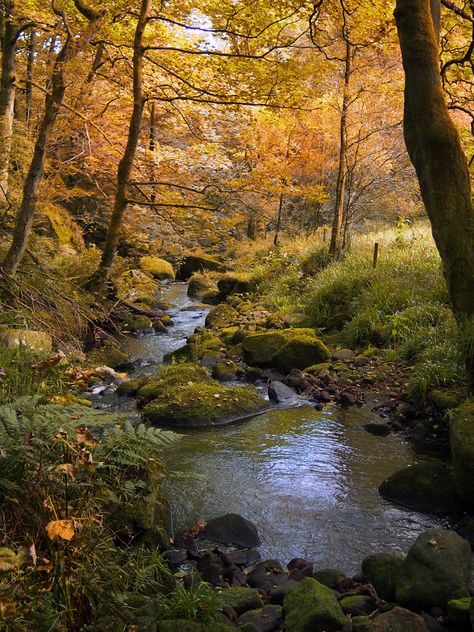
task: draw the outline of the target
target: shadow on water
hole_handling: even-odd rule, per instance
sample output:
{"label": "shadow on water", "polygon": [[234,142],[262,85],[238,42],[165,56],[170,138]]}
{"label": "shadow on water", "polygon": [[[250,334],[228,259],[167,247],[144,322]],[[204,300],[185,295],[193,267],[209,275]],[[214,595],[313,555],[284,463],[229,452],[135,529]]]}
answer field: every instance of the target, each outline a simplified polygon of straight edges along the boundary
{"label": "shadow on water", "polygon": [[[287,561],[295,556],[304,556],[321,566],[338,567],[348,572],[357,571],[364,555],[383,550],[406,550],[422,530],[441,525],[438,519],[399,508],[383,500],[377,493],[377,486],[394,471],[422,459],[402,437],[393,435],[382,438],[367,433],[362,427],[371,411],[355,408],[342,411],[332,407],[320,413],[309,405],[295,408],[273,410],[235,425],[184,434],[167,450],[165,461],[170,470],[180,471],[188,476],[169,484],[175,528],[188,526],[197,520],[229,512],[238,512],[257,524],[263,543],[261,555]],[[198,324],[203,325],[207,310],[186,311],[193,302],[186,296],[186,284],[174,283],[164,287],[162,297],[175,305],[170,314],[175,324],[167,334],[147,334],[129,339],[129,351],[133,358],[143,362],[138,372],[153,372],[165,354],[182,346]]]}

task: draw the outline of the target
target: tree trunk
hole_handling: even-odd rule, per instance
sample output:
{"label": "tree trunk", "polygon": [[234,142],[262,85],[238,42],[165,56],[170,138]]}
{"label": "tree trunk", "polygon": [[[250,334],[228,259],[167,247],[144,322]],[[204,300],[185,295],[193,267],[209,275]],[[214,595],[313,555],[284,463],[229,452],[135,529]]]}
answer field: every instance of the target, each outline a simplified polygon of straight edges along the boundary
{"label": "tree trunk", "polygon": [[[153,183],[156,178],[155,169],[154,154],[156,142],[156,120],[155,103],[153,102],[151,106],[150,117],[150,123],[149,146],[151,166],[151,179]],[[153,204],[155,203],[156,199],[156,188],[154,184],[152,184],[150,199]]]}
{"label": "tree trunk", "polygon": [[100,264],[93,281],[99,288],[104,285],[110,274],[121,232],[122,221],[128,202],[129,182],[132,174],[133,164],[138,142],[145,101],[142,88],[143,78],[143,57],[144,53],[143,44],[144,34],[151,8],[151,0],[142,0],[141,7],[134,38],[133,67],[133,92],[134,104],[129,126],[126,148],[118,166],[117,179],[117,186],[113,211],[108,228]]}
{"label": "tree trunk", "polygon": [[247,236],[249,240],[255,241],[257,238],[257,220],[256,215],[254,212],[250,212],[248,216],[247,225]]}
{"label": "tree trunk", "polygon": [[[442,89],[439,71],[437,20],[439,0],[397,0],[395,14],[405,74],[404,136],[408,152],[416,171],[424,204],[431,223],[434,240],[439,251],[454,313],[461,320],[474,317],[474,216],[468,167],[457,130],[449,115]],[[471,382],[474,387],[474,358],[467,358],[466,363],[471,372]],[[434,9],[434,24],[432,15]]]}
{"label": "tree trunk", "polygon": [[28,44],[26,79],[25,96],[25,116],[27,129],[30,130],[32,114],[32,88],[33,74],[35,50],[36,36],[36,30],[33,28],[30,33]]}
{"label": "tree trunk", "polygon": [[279,206],[278,210],[277,223],[274,238],[274,244],[276,247],[279,243],[280,231],[281,231],[282,217],[283,205],[284,197],[283,193],[281,193],[279,199]]}
{"label": "tree trunk", "polygon": [[14,276],[25,252],[31,230],[36,209],[38,189],[43,175],[46,150],[48,139],[60,109],[65,90],[64,73],[64,67],[69,55],[72,39],[68,37],[56,60],[51,80],[51,90],[46,96],[44,116],[40,125],[33,156],[23,188],[23,196],[13,235],[13,240],[4,260],[2,267],[5,272]]}
{"label": "tree trunk", "polygon": [[4,27],[2,43],[2,66],[0,82],[0,204],[7,202],[8,192],[8,179],[13,130],[14,115],[15,93],[16,42],[18,35],[18,28],[7,18],[4,23]]}
{"label": "tree trunk", "polygon": [[351,65],[352,47],[347,37],[345,43],[345,56],[344,60],[345,66],[344,75],[343,98],[340,122],[340,144],[338,168],[334,214],[331,236],[330,249],[330,255],[334,257],[339,255],[342,249],[343,228],[344,214],[344,207],[347,172],[346,159],[347,161],[347,121],[349,105],[349,87],[351,71]]}

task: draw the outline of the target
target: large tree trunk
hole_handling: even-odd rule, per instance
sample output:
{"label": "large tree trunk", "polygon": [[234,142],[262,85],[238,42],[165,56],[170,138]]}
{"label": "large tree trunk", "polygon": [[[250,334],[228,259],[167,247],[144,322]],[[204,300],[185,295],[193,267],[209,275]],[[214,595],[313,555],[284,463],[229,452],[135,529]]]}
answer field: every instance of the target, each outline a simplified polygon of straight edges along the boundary
{"label": "large tree trunk", "polygon": [[330,252],[330,256],[338,256],[342,250],[343,240],[344,213],[347,173],[347,122],[349,106],[349,88],[351,69],[352,47],[347,37],[345,41],[344,75],[343,98],[340,122],[340,141],[339,156],[334,215],[331,235]]}
{"label": "large tree trunk", "polygon": [[[433,235],[442,260],[443,268],[454,312],[459,319],[474,317],[474,216],[468,167],[456,127],[450,117],[442,90],[439,72],[438,39],[437,35],[439,0],[397,0],[395,13],[406,79],[405,88],[404,131],[407,149],[417,174],[423,201],[432,226]],[[474,365],[472,357],[466,360],[471,372],[471,380],[474,385]]]}
{"label": "large tree trunk", "polygon": [[16,42],[18,35],[18,28],[7,18],[4,23],[2,43],[2,64],[0,84],[0,204],[6,203],[8,194],[8,179],[13,130],[14,115],[15,91]]}
{"label": "large tree trunk", "polygon": [[126,148],[118,166],[117,179],[117,186],[113,210],[107,232],[100,265],[92,282],[100,287],[107,281],[113,264],[118,243],[120,238],[123,216],[128,204],[128,193],[130,180],[139,137],[145,101],[142,88],[143,78],[143,38],[151,7],[151,0],[142,0],[141,7],[134,38],[133,69],[133,96],[134,100],[133,109],[130,121]]}

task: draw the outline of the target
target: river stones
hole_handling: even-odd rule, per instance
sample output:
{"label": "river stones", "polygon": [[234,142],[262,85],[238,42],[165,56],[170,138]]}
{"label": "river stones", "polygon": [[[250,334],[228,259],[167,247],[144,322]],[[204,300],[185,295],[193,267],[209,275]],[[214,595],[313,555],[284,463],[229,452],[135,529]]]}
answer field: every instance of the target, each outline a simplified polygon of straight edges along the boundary
{"label": "river stones", "polygon": [[398,579],[396,583],[396,601],[403,606],[428,610],[434,607],[444,608],[448,601],[469,596],[469,585],[472,560],[470,544],[453,531],[447,530],[428,530],[420,535],[410,549],[405,559]]}
{"label": "river stones", "polygon": [[260,609],[248,611],[241,615],[237,620],[239,627],[246,624],[251,624],[260,632],[272,632],[279,629],[283,619],[283,610],[281,606],[277,605],[267,605]]}
{"label": "river stones", "polygon": [[372,623],[371,632],[428,632],[428,629],[423,618],[413,612],[397,606],[389,611],[378,616]]}
{"label": "river stones", "polygon": [[235,588],[231,588],[222,592],[221,597],[223,604],[234,609],[238,616],[239,615],[247,611],[262,608],[264,604],[261,596],[257,589],[243,587],[239,587]]}
{"label": "river stones", "polygon": [[256,526],[245,518],[238,514],[233,513],[229,513],[224,515],[208,520],[205,528],[200,532],[200,536],[206,539],[223,544],[232,544],[246,548],[259,546],[261,543]]}
{"label": "river stones", "polygon": [[308,336],[316,339],[315,330],[310,328],[290,328],[282,330],[272,330],[247,336],[243,342],[242,347],[244,359],[247,364],[264,367],[268,367],[273,366],[272,361],[273,356],[277,352],[290,340],[298,336]]}
{"label": "river stones", "polygon": [[297,587],[286,595],[284,599],[285,621],[285,632],[333,632],[341,629],[346,620],[341,608],[332,590],[314,579],[308,577],[301,581]]}
{"label": "river stones", "polygon": [[380,598],[392,602],[395,598],[396,583],[403,567],[404,559],[404,555],[394,552],[381,552],[369,556],[364,559],[362,563],[362,575],[371,582]]}
{"label": "river stones", "polygon": [[238,312],[231,306],[227,304],[219,304],[210,311],[206,317],[205,324],[207,328],[225,328],[233,325],[238,320],[239,316]]}
{"label": "river stones", "polygon": [[143,272],[150,274],[154,278],[160,280],[174,280],[175,274],[172,265],[167,261],[155,256],[147,255],[140,258],[140,267]]}
{"label": "river stones", "polygon": [[329,351],[322,341],[313,336],[305,336],[299,335],[290,340],[273,355],[271,361],[273,365],[285,373],[289,372],[294,368],[302,370],[309,366],[322,362],[329,357]]}
{"label": "river stones", "polygon": [[405,468],[396,472],[385,480],[379,487],[379,492],[383,497],[406,507],[419,511],[443,515],[457,512],[460,508],[460,502],[453,476],[442,462],[419,463]]}
{"label": "river stones", "polygon": [[268,388],[268,396],[270,400],[275,403],[280,403],[286,401],[293,400],[298,397],[294,390],[283,383],[277,380],[273,380],[270,384]]}
{"label": "river stones", "polygon": [[214,271],[225,271],[225,266],[219,261],[209,256],[193,255],[186,255],[178,269],[178,278],[182,280],[187,280],[194,272],[201,272],[205,270]]}

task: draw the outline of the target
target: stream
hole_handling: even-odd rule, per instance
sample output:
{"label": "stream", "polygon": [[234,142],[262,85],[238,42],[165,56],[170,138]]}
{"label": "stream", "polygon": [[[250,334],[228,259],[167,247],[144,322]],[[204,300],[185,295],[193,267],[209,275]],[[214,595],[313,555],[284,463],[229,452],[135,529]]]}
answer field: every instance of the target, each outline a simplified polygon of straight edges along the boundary
{"label": "stream", "polygon": [[[416,454],[412,446],[400,434],[377,438],[361,428],[373,416],[369,408],[350,408],[343,411],[332,406],[320,412],[307,404],[297,407],[273,410],[234,425],[186,433],[167,449],[165,462],[169,469],[183,472],[187,477],[169,483],[169,489],[175,530],[203,519],[230,512],[239,513],[257,524],[262,543],[260,550],[263,558],[276,558],[285,563],[295,556],[311,559],[318,567],[338,568],[348,573],[358,572],[363,557],[374,552],[392,550],[406,552],[419,533],[442,524],[439,519],[395,506],[381,498],[377,492],[378,485],[395,470],[427,458]],[[175,305],[169,312],[175,324],[165,334],[147,333],[128,338],[128,352],[138,365],[137,374],[154,372],[165,354],[182,346],[195,327],[203,324],[207,310],[194,308],[185,283],[173,283],[162,287],[162,297]],[[105,395],[95,404],[108,409],[129,410],[131,405],[113,395]]]}

